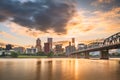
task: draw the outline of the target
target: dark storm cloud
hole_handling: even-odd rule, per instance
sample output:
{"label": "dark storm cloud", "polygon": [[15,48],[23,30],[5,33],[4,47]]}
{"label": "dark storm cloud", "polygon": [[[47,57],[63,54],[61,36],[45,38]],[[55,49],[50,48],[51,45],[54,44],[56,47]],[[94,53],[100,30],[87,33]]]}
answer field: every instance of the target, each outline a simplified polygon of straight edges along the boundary
{"label": "dark storm cloud", "polygon": [[46,32],[48,29],[52,29],[56,32],[58,33],[62,33],[66,32],[65,27],[67,23],[72,17],[76,11],[76,6],[74,5],[75,1],[76,0],[39,0],[29,1],[22,3],[20,1],[16,0],[0,0],[0,21],[4,21],[9,19],[10,20],[9,18],[14,18],[12,19],[11,20],[11,21],[23,26],[30,28],[32,28]]}
{"label": "dark storm cloud", "polygon": [[0,15],[0,22],[4,21],[8,18],[7,17]]}

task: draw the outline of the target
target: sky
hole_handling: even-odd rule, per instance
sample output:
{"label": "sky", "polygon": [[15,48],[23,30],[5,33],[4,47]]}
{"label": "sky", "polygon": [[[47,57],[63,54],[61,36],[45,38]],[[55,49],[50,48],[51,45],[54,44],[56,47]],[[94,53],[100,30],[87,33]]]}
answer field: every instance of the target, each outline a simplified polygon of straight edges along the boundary
{"label": "sky", "polygon": [[0,44],[4,43],[9,44],[7,43],[23,46],[28,46],[35,45],[36,38],[40,38],[42,42],[42,44],[47,41],[47,38],[52,37],[54,42],[63,42],[64,44],[69,41],[70,41],[73,36],[76,40],[76,44],[77,43],[99,39],[103,39],[108,37],[111,35],[116,33],[120,31],[120,0],[0,0]]}

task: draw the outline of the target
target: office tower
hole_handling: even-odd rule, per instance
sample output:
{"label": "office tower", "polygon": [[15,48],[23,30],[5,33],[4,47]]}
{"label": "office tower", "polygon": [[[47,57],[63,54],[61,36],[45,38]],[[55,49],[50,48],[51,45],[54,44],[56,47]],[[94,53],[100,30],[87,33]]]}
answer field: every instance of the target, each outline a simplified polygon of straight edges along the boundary
{"label": "office tower", "polygon": [[62,48],[62,44],[58,44],[56,45],[55,46],[55,54],[62,54],[64,49]]}
{"label": "office tower", "polygon": [[76,48],[73,44],[72,46],[70,41],[69,44],[69,45],[65,47],[65,51],[67,56],[70,56],[68,55],[72,53],[70,52],[74,52],[76,49]]}
{"label": "office tower", "polygon": [[52,46],[53,38],[48,38],[47,42],[49,43],[50,51],[52,51]]}
{"label": "office tower", "polygon": [[75,38],[72,38],[72,45],[75,46]]}
{"label": "office tower", "polygon": [[71,46],[71,42],[69,42],[69,46]]}
{"label": "office tower", "polygon": [[48,43],[44,43],[44,51],[46,54],[50,52],[50,44]]}
{"label": "office tower", "polygon": [[36,41],[36,47],[38,52],[42,51],[41,46],[41,40],[38,38]]}

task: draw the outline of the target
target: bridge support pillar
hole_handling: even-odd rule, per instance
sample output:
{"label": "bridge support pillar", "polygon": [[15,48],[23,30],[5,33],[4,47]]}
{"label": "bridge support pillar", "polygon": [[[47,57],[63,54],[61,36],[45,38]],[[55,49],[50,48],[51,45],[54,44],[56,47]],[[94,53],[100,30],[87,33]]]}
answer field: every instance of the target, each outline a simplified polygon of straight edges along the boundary
{"label": "bridge support pillar", "polygon": [[78,53],[76,53],[75,56],[75,58],[80,58],[80,54]]}
{"label": "bridge support pillar", "polygon": [[109,51],[107,50],[104,50],[100,51],[100,59],[109,59]]}
{"label": "bridge support pillar", "polygon": [[75,58],[77,58],[77,56],[79,55],[75,54]]}
{"label": "bridge support pillar", "polygon": [[71,55],[71,58],[75,57],[73,56],[75,55]]}
{"label": "bridge support pillar", "polygon": [[80,58],[80,53],[78,53],[77,56],[77,58]]}
{"label": "bridge support pillar", "polygon": [[85,52],[84,55],[85,59],[89,59],[89,52]]}
{"label": "bridge support pillar", "polygon": [[76,56],[76,54],[74,54],[73,53],[72,58],[75,58]]}

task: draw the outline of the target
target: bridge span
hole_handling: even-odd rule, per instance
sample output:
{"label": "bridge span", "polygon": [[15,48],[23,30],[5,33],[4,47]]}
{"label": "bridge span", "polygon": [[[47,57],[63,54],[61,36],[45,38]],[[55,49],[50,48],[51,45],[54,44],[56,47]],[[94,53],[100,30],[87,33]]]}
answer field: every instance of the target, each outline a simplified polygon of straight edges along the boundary
{"label": "bridge span", "polygon": [[96,51],[100,51],[100,59],[109,59],[109,50],[112,49],[120,49],[120,32],[119,32],[115,34],[110,36],[111,37],[109,37],[103,40],[105,41],[101,42],[96,42],[88,44],[87,46],[82,49],[77,51],[71,52],[69,56],[76,57],[80,57],[80,54],[83,53],[84,53],[85,58],[89,58],[89,53],[92,52]]}

